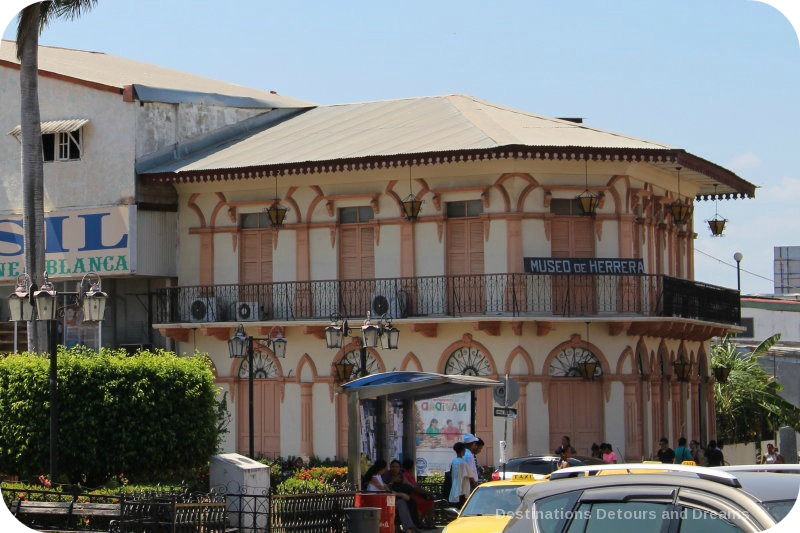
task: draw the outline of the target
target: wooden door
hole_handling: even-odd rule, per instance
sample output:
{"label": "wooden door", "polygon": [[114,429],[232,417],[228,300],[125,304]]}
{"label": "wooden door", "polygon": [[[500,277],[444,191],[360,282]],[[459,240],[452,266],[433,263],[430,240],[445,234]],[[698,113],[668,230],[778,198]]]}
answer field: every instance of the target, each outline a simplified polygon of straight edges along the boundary
{"label": "wooden door", "polygon": [[449,286],[448,297],[448,309],[453,314],[485,314],[484,246],[483,231],[483,221],[477,218],[448,219],[447,226],[446,257],[446,266]]}
{"label": "wooden door", "polygon": [[[552,290],[553,298],[552,305],[553,313],[557,315],[574,316],[596,314],[596,276],[582,275],[571,274],[552,276]],[[555,258],[590,258],[595,256],[594,246],[593,219],[585,217],[557,217],[552,220],[551,231],[551,256]]]}
{"label": "wooden door", "polygon": [[[265,316],[272,316],[272,289],[259,284],[272,283],[273,275],[273,260],[272,253],[273,249],[272,230],[262,229],[254,229],[252,230],[243,230],[240,235],[240,242],[239,287],[238,302],[252,302],[258,305]],[[230,320],[238,320],[238,316],[234,315]]]}
{"label": "wooden door", "polygon": [[349,224],[341,226],[339,252],[340,306],[339,312],[344,316],[362,317],[370,308],[375,276],[374,259],[374,246],[375,238],[374,229],[371,225],[355,224]]}
{"label": "wooden door", "polygon": [[599,443],[603,441],[604,407],[601,382],[592,382],[580,380],[573,378],[554,378],[549,385],[549,431],[550,453],[560,445],[562,436],[566,435],[570,437],[572,445],[580,455],[590,455],[592,443]]}
{"label": "wooden door", "polygon": [[[281,399],[278,381],[267,379],[254,379],[254,450],[256,457],[278,457],[280,453],[280,421]],[[237,416],[238,440],[237,447],[240,453],[247,454],[249,450],[249,404],[248,381],[244,379],[239,381],[237,392]]]}

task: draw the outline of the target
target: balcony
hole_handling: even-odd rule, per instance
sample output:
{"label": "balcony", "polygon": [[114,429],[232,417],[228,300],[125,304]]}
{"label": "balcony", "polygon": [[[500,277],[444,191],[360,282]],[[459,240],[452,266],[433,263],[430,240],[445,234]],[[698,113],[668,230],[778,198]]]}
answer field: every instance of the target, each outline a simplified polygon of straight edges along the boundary
{"label": "balcony", "polygon": [[659,275],[561,275],[519,273],[355,280],[310,281],[173,287],[160,289],[154,293],[153,323],[162,325],[188,323],[295,321],[327,320],[334,315],[355,318],[364,317],[369,309],[373,315],[386,315],[396,318],[512,317],[552,318],[557,317],[605,317],[609,318],[640,317],[677,317],[724,324],[737,324],[740,319],[739,293],[731,289]]}

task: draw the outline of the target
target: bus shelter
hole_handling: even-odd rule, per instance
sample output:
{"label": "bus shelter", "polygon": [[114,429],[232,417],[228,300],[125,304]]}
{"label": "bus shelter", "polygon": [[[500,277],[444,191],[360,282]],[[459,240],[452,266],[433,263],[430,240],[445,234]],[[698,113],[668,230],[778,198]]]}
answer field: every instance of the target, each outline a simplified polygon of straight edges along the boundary
{"label": "bus shelter", "polygon": [[414,402],[462,392],[469,392],[488,387],[496,387],[503,384],[499,381],[483,377],[462,375],[449,375],[433,373],[408,371],[394,371],[365,376],[342,385],[341,392],[347,393],[348,427],[348,480],[356,487],[360,487],[361,473],[361,418],[358,406],[362,400],[378,400],[377,419],[378,442],[384,444],[377,447],[377,458],[388,458],[387,419],[386,415],[389,402],[398,401],[402,402],[403,435],[402,443],[403,457],[409,457],[416,462],[415,430],[414,419]]}

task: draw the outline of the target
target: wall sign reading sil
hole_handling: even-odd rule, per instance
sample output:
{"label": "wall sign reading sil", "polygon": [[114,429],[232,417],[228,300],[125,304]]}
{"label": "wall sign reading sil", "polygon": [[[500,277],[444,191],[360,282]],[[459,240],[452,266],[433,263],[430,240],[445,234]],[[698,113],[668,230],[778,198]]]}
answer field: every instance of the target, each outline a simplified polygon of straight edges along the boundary
{"label": "wall sign reading sil", "polygon": [[[132,205],[113,206],[58,211],[45,213],[45,260],[47,273],[51,277],[79,277],[89,272],[122,274],[135,272],[135,246],[136,208]],[[0,279],[14,279],[26,269],[22,215],[9,215],[0,215]]]}
{"label": "wall sign reading sil", "polygon": [[542,274],[591,275],[636,275],[645,274],[643,260],[639,258],[566,258],[538,257],[524,257],[524,269],[525,273]]}

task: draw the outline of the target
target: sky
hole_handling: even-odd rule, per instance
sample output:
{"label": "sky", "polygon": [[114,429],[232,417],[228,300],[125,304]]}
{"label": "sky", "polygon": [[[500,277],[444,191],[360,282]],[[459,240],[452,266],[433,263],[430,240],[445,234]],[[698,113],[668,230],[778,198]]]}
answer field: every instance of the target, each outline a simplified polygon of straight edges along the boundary
{"label": "sky", "polygon": [[[738,285],[734,253],[741,252],[741,290],[747,294],[773,293],[773,247],[800,245],[797,224],[800,172],[796,159],[800,152],[800,40],[790,20],[800,21],[798,0],[767,0],[784,11],[757,0],[518,0],[293,1],[243,0],[224,2],[205,0],[100,0],[95,8],[76,21],[55,21],[41,36],[40,44],[103,52],[324,104],[461,93],[541,115],[559,117],[583,117],[587,125],[675,146],[725,167],[758,186],[755,198],[696,203],[695,280],[733,288]],[[30,0],[1,0],[0,13],[4,39],[15,39],[16,11]],[[724,237],[712,238],[705,222],[716,210],[728,220]]]}

